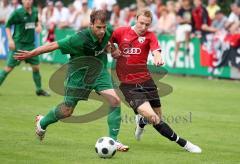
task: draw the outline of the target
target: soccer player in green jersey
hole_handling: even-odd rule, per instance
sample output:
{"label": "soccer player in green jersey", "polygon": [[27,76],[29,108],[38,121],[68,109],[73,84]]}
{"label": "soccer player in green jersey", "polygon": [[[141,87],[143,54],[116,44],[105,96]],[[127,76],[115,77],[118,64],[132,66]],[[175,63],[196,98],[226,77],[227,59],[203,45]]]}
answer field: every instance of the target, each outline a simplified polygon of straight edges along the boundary
{"label": "soccer player in green jersey", "polygon": [[[113,31],[107,27],[106,20],[106,12],[102,10],[93,10],[90,16],[90,27],[79,32],[71,36],[58,41],[37,48],[31,51],[17,51],[15,58],[18,60],[24,60],[44,53],[53,51],[59,48],[63,54],[70,54],[71,58],[68,64],[68,69],[64,86],[65,93],[64,94],[64,101],[52,110],[44,117],[39,115],[36,118],[36,133],[40,140],[42,140],[46,131],[47,126],[60,120],[69,117],[72,113],[79,100],[84,100],[88,99],[89,93],[93,90],[102,95],[110,104],[110,108],[108,116],[109,136],[115,140],[117,144],[117,149],[120,151],[127,151],[129,147],[119,142],[117,138],[119,131],[121,120],[120,99],[116,93],[113,86],[111,77],[107,70],[107,55],[105,51],[106,49],[111,50],[113,54],[115,51],[109,47],[109,40]],[[86,70],[80,69],[81,62],[84,62],[81,57],[85,57],[87,63],[89,68],[88,70],[90,75],[89,77],[94,79],[93,83],[86,82]],[[99,75],[95,79],[91,75],[95,72],[99,71]],[[102,63],[99,68],[98,62]]]}
{"label": "soccer player in green jersey", "polygon": [[[7,34],[10,51],[5,68],[2,70],[0,70],[0,87],[4,81],[9,73],[18,65],[20,64],[20,61],[19,61],[13,58],[14,54],[17,50],[32,50],[35,48],[34,43],[35,31],[40,33],[41,29],[41,25],[39,21],[38,20],[38,12],[36,8],[32,7],[33,0],[22,0],[23,6],[23,7],[18,9],[14,11],[8,20],[6,24],[6,32]],[[47,92],[42,89],[41,82],[41,77],[39,69],[39,57],[31,57],[33,58],[26,59],[25,62],[30,64],[32,68],[33,74],[33,79],[35,84],[36,90],[36,94],[39,96],[50,96]],[[11,27],[14,26],[14,32],[12,37],[11,31]]]}

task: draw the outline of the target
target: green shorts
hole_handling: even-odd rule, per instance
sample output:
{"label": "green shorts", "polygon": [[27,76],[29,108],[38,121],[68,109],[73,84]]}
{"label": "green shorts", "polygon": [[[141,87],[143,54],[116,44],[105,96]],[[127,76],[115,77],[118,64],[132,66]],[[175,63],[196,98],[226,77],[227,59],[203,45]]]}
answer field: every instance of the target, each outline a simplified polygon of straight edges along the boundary
{"label": "green shorts", "polygon": [[[10,51],[8,56],[6,65],[9,67],[14,67],[20,64],[21,62],[21,61],[14,59],[14,54],[15,56],[16,51]],[[30,64],[33,65],[39,65],[40,63],[39,56],[35,56],[31,58],[25,60],[25,62]],[[16,49],[19,50],[27,50],[29,51],[34,49],[34,46],[30,45],[32,46],[25,46],[27,45],[21,46],[23,45],[18,45]]]}
{"label": "green shorts", "polygon": [[97,92],[97,93],[108,89],[113,89],[115,85],[114,84],[110,74],[109,73],[107,69],[103,69],[99,76],[96,79],[92,84],[87,84],[83,82],[84,78],[84,76],[83,72],[79,72],[78,76],[74,75],[72,75],[65,80],[65,85],[64,83],[65,88],[64,103],[68,106],[76,106],[79,100],[88,100],[89,95],[93,89],[94,90]]}

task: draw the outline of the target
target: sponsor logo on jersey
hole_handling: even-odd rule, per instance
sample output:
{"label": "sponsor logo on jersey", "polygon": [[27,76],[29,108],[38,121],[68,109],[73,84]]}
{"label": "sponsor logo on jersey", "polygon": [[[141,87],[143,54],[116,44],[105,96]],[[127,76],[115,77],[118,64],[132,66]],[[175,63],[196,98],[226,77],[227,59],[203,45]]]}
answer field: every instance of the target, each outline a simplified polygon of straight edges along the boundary
{"label": "sponsor logo on jersey", "polygon": [[28,29],[35,29],[35,23],[33,22],[29,22],[31,23],[26,23],[25,26],[26,31]]}
{"label": "sponsor logo on jersey", "polygon": [[138,37],[139,44],[140,43],[144,43],[144,42],[146,38],[147,37]]}
{"label": "sponsor logo on jersey", "polygon": [[141,49],[139,48],[124,48],[123,51],[124,54],[140,54],[141,53]]}
{"label": "sponsor logo on jersey", "polygon": [[103,49],[99,51],[95,51],[95,56],[97,56],[103,53],[104,51],[104,49]]}

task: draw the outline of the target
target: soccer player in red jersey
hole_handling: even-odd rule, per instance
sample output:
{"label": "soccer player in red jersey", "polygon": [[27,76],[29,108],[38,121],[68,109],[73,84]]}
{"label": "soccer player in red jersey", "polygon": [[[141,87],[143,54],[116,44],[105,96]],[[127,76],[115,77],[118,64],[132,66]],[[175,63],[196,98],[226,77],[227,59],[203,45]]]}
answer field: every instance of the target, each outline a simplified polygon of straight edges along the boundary
{"label": "soccer player in red jersey", "polygon": [[116,69],[117,75],[120,81],[120,85],[119,87],[125,97],[126,100],[134,111],[136,115],[136,121],[137,125],[135,133],[136,140],[140,140],[144,127],[148,122],[152,124],[155,129],[162,135],[172,141],[174,141],[186,150],[193,153],[201,153],[201,148],[184,139],[179,137],[169,126],[162,118],[162,113],[160,99],[158,94],[157,87],[152,79],[147,67],[147,59],[150,50],[154,56],[154,65],[158,66],[162,66],[164,64],[163,60],[161,56],[161,50],[157,38],[153,32],[147,31],[152,22],[152,13],[147,9],[143,9],[138,12],[137,17],[136,25],[132,27],[121,27],[116,29],[113,33],[111,40],[112,43],[116,43],[118,45],[119,53],[111,54],[116,60],[117,58]]}

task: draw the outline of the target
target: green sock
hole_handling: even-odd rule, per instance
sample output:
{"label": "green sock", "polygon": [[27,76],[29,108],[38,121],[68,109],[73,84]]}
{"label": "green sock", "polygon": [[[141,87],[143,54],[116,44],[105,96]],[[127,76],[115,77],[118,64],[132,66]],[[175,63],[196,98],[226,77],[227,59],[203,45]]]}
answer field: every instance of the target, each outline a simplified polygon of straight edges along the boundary
{"label": "green sock", "polygon": [[41,76],[39,71],[33,71],[33,78],[35,85],[37,91],[41,90]]}
{"label": "green sock", "polygon": [[40,122],[40,125],[43,130],[44,130],[48,127],[47,126],[56,122],[59,120],[56,116],[56,111],[59,109],[57,108],[56,108],[52,110],[45,116],[44,117]]}
{"label": "green sock", "polygon": [[0,87],[4,81],[9,73],[10,72],[6,72],[5,70],[0,70]]}
{"label": "green sock", "polygon": [[109,129],[109,136],[115,140],[117,140],[117,137],[120,129],[121,121],[121,108],[119,107],[112,107],[111,106],[110,111],[108,115],[108,120],[107,118]]}

